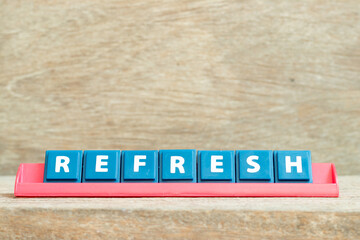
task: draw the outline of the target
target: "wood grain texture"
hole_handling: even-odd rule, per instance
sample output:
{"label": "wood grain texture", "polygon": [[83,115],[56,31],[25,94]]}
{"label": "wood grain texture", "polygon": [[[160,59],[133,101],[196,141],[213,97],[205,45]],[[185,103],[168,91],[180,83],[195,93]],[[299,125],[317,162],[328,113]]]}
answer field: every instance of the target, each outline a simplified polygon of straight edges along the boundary
{"label": "wood grain texture", "polygon": [[57,239],[61,238],[70,239],[205,239],[219,238],[224,239],[353,239],[360,239],[360,176],[343,176],[339,178],[340,198],[17,198],[13,197],[14,177],[3,177],[0,181],[0,239],[16,238]]}
{"label": "wood grain texture", "polygon": [[313,162],[334,162],[340,175],[360,173],[360,5],[358,0],[341,1],[226,1],[222,0],[208,1],[179,0],[167,1],[46,1],[0,1],[0,175],[14,174],[20,162],[43,162],[45,149],[149,149],[174,148],[219,149],[312,149]]}

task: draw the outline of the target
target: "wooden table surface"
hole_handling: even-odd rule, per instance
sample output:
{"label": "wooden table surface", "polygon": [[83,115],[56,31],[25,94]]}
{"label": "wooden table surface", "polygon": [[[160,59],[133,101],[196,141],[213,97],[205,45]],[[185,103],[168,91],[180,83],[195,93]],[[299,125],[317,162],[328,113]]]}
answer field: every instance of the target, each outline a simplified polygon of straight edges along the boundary
{"label": "wooden table surface", "polygon": [[343,176],[339,178],[340,198],[14,198],[13,191],[15,177],[0,177],[0,238],[5,240],[9,237],[22,239],[26,238],[47,239],[65,238],[70,239],[157,239],[173,238],[178,239],[212,239],[216,238],[231,239],[320,239],[360,239],[360,176]]}

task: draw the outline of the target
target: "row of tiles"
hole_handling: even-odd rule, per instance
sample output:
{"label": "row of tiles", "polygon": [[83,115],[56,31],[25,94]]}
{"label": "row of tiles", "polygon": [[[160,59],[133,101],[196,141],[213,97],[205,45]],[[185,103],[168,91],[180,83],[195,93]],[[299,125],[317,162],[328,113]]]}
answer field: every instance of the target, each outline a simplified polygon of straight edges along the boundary
{"label": "row of tiles", "polygon": [[44,182],[271,182],[303,182],[312,183],[311,156],[310,151],[282,151],[260,150],[242,150],[232,151],[228,150],[220,151],[198,151],[190,149],[184,150],[137,150],[132,151],[126,150],[122,151],[118,150],[50,150],[46,151],[45,163]]}

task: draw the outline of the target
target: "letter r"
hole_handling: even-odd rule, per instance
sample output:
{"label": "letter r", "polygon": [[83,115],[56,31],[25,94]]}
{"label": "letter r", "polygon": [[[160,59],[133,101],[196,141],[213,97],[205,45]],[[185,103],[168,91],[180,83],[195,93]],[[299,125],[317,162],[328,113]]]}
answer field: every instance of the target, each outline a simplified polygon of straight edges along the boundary
{"label": "letter r", "polygon": [[59,173],[60,172],[60,168],[63,168],[64,172],[67,173],[69,172],[69,168],[68,165],[70,161],[69,157],[65,156],[56,156],[55,168],[55,172]]}
{"label": "letter r", "polygon": [[185,159],[183,157],[179,156],[171,156],[170,161],[170,171],[171,173],[175,173],[176,172],[176,168],[178,169],[181,174],[185,173],[185,171],[183,165],[185,161]]}

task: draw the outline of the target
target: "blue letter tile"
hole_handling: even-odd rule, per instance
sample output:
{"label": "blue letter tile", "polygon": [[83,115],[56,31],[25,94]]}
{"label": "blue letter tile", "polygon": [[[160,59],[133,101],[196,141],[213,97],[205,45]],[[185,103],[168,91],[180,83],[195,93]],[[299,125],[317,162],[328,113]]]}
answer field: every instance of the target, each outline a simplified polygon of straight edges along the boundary
{"label": "blue letter tile", "polygon": [[274,155],[275,157],[275,178],[276,182],[299,182],[312,183],[312,176],[311,155],[311,151],[275,151]]}
{"label": "blue letter tile", "polygon": [[273,152],[269,150],[236,150],[237,166],[237,182],[274,182],[273,154]]}
{"label": "blue letter tile", "polygon": [[84,153],[83,181],[84,182],[120,182],[120,150],[85,150]]}
{"label": "blue letter tile", "polygon": [[122,151],[122,170],[123,168],[122,181],[125,182],[158,182],[158,150],[148,150],[128,151]]}
{"label": "blue letter tile", "polygon": [[198,182],[235,182],[235,166],[234,151],[198,151]]}
{"label": "blue letter tile", "polygon": [[48,150],[46,152],[45,161],[44,182],[81,182],[82,157],[82,150]]}
{"label": "blue letter tile", "polygon": [[197,182],[196,173],[196,150],[159,150],[160,158],[160,182]]}

